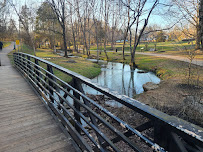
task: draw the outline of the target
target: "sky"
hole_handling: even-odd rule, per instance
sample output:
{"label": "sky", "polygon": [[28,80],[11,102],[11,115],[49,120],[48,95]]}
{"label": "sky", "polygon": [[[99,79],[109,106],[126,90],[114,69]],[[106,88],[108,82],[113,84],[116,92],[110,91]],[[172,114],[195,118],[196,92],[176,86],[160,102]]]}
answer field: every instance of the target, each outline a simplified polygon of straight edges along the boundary
{"label": "sky", "polygon": [[[170,26],[169,23],[170,21],[164,16],[165,17],[161,16],[160,17],[160,12],[164,13],[163,12],[164,9],[161,8],[161,6],[157,8],[153,11],[153,12],[149,20],[148,26],[149,25],[153,25],[155,24],[162,28],[165,28]],[[13,0],[13,3],[17,6],[18,10],[22,5],[27,4],[29,6],[33,6],[31,7],[35,8],[39,7],[44,0]],[[15,20],[18,21],[18,17],[14,14],[16,13],[12,13],[12,17],[17,19]],[[149,7],[153,4],[148,3],[146,7]],[[151,1],[153,0],[148,0]]]}

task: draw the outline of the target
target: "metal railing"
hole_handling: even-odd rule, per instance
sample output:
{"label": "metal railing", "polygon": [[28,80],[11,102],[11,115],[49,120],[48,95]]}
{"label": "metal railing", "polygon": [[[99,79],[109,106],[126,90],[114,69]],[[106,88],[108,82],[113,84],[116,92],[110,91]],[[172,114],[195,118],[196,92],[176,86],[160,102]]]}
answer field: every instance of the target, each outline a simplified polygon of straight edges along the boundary
{"label": "metal railing", "polygon": [[[23,53],[14,53],[13,55],[15,67],[25,76],[40,95],[46,104],[54,114],[57,119],[62,125],[64,131],[69,134],[77,146],[78,150],[85,151],[155,151],[183,152],[192,151],[203,151],[203,129],[176,117],[170,116],[124,95],[120,95],[116,93],[91,82],[91,80],[69,70],[38,57]],[[91,99],[87,92],[83,88],[84,84],[100,93],[104,97],[100,101]],[[105,100],[112,100],[119,103],[124,107],[120,108],[111,108],[105,105]],[[62,80],[53,73],[58,73],[60,72],[72,78],[72,80],[69,84]],[[133,119],[133,123],[125,118],[128,116]]]}

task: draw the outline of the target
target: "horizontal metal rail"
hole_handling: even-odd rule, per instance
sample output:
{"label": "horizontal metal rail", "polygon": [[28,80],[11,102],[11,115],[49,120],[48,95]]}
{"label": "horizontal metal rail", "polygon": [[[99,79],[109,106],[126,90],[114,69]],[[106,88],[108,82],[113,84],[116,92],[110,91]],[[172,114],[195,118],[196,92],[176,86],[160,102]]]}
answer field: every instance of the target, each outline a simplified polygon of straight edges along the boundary
{"label": "horizontal metal rail", "polygon": [[[67,69],[38,57],[23,53],[14,53],[13,57],[16,68],[29,80],[36,90],[41,96],[44,101],[53,112],[62,124],[65,131],[69,133],[72,138],[77,144],[81,151],[122,151],[127,148],[130,151],[136,151],[140,152],[150,148],[153,151],[175,151],[179,152],[186,151],[203,151],[203,129],[181,119],[168,115],[146,105],[138,101],[123,95],[120,95],[115,92],[91,82],[91,80]],[[112,110],[89,98],[85,92],[87,91],[83,89],[83,84],[84,84],[96,90],[105,96],[105,98],[117,101],[130,111],[139,115],[146,121],[140,124],[133,125],[129,125],[129,123],[115,115]],[[58,73],[60,72],[72,78],[72,82],[68,83],[58,77],[53,73]],[[146,132],[151,133],[148,136]]]}

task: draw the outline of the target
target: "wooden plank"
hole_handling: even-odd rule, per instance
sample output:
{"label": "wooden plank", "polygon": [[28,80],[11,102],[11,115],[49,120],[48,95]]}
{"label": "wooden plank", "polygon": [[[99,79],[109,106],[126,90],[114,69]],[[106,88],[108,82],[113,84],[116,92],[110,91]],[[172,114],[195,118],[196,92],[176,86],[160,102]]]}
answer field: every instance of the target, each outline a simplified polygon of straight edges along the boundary
{"label": "wooden plank", "polygon": [[37,129],[38,129],[44,126],[50,125],[55,123],[54,121],[49,118],[51,117],[44,117],[43,119],[39,119],[39,121],[35,122],[26,123],[26,124],[18,126],[10,127],[8,127],[3,130],[1,130],[1,138],[10,136],[12,137],[17,134],[23,134],[21,133],[26,132],[28,131],[36,128]]}
{"label": "wooden plank", "polygon": [[[25,121],[25,122],[20,124],[20,123],[13,125],[3,126],[5,127],[0,128],[0,135],[4,135],[2,134],[7,133],[7,135],[11,133],[9,132],[13,133],[11,132],[14,131],[19,128],[21,129],[19,130],[24,130],[22,129],[23,127],[25,131],[26,129],[26,128],[33,125],[38,123],[42,123],[42,122],[47,120],[50,121],[51,121],[51,119],[49,115],[45,116],[43,116],[43,117],[37,120],[31,120]],[[54,123],[53,121],[52,123]],[[45,123],[44,125],[46,125]]]}
{"label": "wooden plank", "polygon": [[0,54],[2,61],[2,66],[0,66],[0,152],[10,152],[45,151],[56,151],[60,149],[62,152],[70,150],[74,152],[74,149],[70,141],[66,137],[62,131],[48,111],[45,106],[42,102],[27,83],[17,71],[10,64],[7,54],[11,49],[12,47],[3,50],[3,54],[1,51]]}

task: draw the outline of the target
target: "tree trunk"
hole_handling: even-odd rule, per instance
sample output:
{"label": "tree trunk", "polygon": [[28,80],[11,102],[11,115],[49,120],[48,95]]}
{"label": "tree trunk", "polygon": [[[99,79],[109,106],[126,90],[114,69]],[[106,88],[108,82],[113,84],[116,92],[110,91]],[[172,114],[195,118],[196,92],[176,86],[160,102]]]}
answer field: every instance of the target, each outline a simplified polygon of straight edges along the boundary
{"label": "tree trunk", "polygon": [[88,57],[90,54],[90,49],[91,43],[90,30],[90,19],[88,15]]}
{"label": "tree trunk", "polygon": [[196,42],[195,49],[200,49],[200,45],[201,37],[200,25],[198,25],[200,24],[196,25]]}
{"label": "tree trunk", "polygon": [[112,40],[111,45],[111,49],[114,50],[114,32],[115,28],[114,21],[114,14],[115,16],[114,11],[114,6],[113,8],[113,13],[112,26],[112,38],[111,42]]}
{"label": "tree trunk", "polygon": [[105,0],[105,32],[104,45],[104,52],[106,56],[106,57],[108,61],[108,56],[106,50],[107,36],[107,22],[108,18],[107,9],[107,1]]}
{"label": "tree trunk", "polygon": [[[125,53],[124,55],[125,49],[125,45],[128,34],[128,31],[130,27],[129,28],[130,22],[130,18],[129,11],[130,11],[128,7],[128,21],[127,28],[125,33],[123,45],[122,49],[123,55],[123,60],[125,60]],[[130,5],[130,0],[128,0],[128,5]]]}
{"label": "tree trunk", "polygon": [[135,60],[135,53],[131,52],[131,65],[130,63],[131,68],[135,68],[136,67]]}
{"label": "tree trunk", "polygon": [[200,0],[199,13],[199,22],[200,28],[199,26],[200,30],[200,34],[199,32],[200,35],[201,49],[203,52],[203,0]]}
{"label": "tree trunk", "polygon": [[[64,41],[64,51],[65,51],[65,54],[64,57],[67,57],[68,55],[67,55],[67,43],[66,43],[66,34],[65,33],[66,31],[65,31],[65,27],[63,27],[63,41]],[[65,25],[64,25],[65,26]]]}
{"label": "tree trunk", "polygon": [[78,51],[76,45],[76,38],[75,31],[73,23],[72,14],[72,10],[70,6],[70,18],[71,22],[72,34],[73,38],[74,52],[75,50],[78,54]]}
{"label": "tree trunk", "polygon": [[[86,25],[86,21],[84,21],[83,34],[84,41],[84,45],[86,50],[86,54],[88,55],[88,49],[86,35],[86,27],[85,29]],[[82,27],[82,22],[81,25]]]}
{"label": "tree trunk", "polygon": [[93,18],[95,31],[96,36],[94,37],[96,37],[97,51],[97,63],[99,59],[99,45],[98,32],[97,22],[95,21],[95,17],[93,13]]}
{"label": "tree trunk", "polygon": [[78,53],[78,51],[76,45],[75,33],[73,25],[72,26],[72,32],[73,38],[74,50],[75,51]]}

